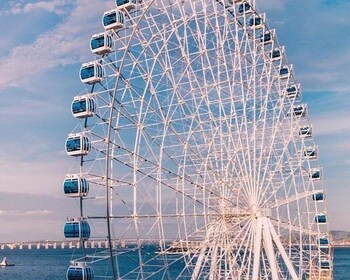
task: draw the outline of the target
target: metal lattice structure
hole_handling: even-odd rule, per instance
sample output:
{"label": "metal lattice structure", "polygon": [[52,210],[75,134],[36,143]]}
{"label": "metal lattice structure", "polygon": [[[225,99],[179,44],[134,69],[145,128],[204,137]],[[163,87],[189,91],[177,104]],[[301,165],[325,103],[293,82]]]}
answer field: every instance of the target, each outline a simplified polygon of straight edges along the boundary
{"label": "metal lattice structure", "polygon": [[93,279],[93,274],[108,279],[332,279],[332,258],[322,170],[318,161],[318,150],[314,140],[306,104],[301,103],[301,90],[275,31],[269,27],[264,14],[258,14],[254,1],[195,0],[191,1],[169,0],[117,1],[116,6],[104,14],[102,21],[105,31],[92,37],[91,49],[96,55],[94,62],[83,64],[81,71],[81,81],[89,85],[88,92],[73,98],[72,113],[81,123],[68,138],[66,144],[67,153],[77,159],[64,184],[66,195],[80,200],[80,217],[68,222],[65,228],[66,237],[80,239],[83,247],[89,239],[100,240],[108,238],[109,250],[83,251],[83,256],[74,260],[67,273],[67,279]]}

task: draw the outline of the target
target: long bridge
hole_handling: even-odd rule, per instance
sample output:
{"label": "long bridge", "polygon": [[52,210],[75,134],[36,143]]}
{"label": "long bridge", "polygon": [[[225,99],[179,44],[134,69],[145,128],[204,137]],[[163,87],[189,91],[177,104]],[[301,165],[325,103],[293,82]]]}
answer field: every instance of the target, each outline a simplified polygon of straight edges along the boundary
{"label": "long bridge", "polygon": [[[6,242],[0,243],[0,250],[11,249],[41,249],[77,249],[83,246],[82,241],[50,241],[47,240],[43,241],[36,241],[14,242]],[[84,241],[85,248],[109,248],[109,242],[106,240],[91,240],[87,241]],[[125,240],[116,240],[112,242],[112,247],[118,247],[125,248],[127,245]]]}
{"label": "long bridge", "polygon": [[[80,249],[84,244],[84,248],[92,248],[102,249],[109,248],[109,243],[107,239],[105,240],[92,240],[82,241],[77,240],[51,241],[47,240],[43,241],[36,241],[14,242],[6,242],[0,243],[0,250],[11,249],[11,250],[18,249],[22,250],[23,249]],[[151,244],[157,244],[160,240],[142,240],[130,239],[124,240],[116,239],[112,241],[112,248],[126,248],[130,246],[134,246],[139,242]],[[165,240],[165,244],[167,244],[173,248],[182,248],[184,247],[197,248],[201,246],[201,241],[195,240],[191,240],[186,242],[182,240]]]}

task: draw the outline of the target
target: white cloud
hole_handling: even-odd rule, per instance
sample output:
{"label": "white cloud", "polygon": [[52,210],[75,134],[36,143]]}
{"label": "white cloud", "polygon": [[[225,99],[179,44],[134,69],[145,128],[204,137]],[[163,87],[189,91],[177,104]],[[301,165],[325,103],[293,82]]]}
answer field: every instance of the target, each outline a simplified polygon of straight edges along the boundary
{"label": "white cloud", "polygon": [[15,15],[29,13],[34,11],[41,10],[51,13],[56,13],[54,14],[61,15],[67,12],[66,6],[68,5],[68,4],[73,2],[73,0],[54,0],[52,1],[42,1],[34,3],[29,3],[25,4],[21,3],[17,3],[13,5],[9,12]]}
{"label": "white cloud", "polygon": [[334,136],[338,134],[350,133],[350,113],[349,115],[336,113],[328,113],[326,117],[322,117],[316,120],[318,121],[314,123],[314,129],[315,133],[317,136],[330,135]]}
{"label": "white cloud", "polygon": [[0,216],[42,216],[49,215],[53,213],[53,211],[47,210],[33,210],[27,211],[9,210],[0,210]]}
{"label": "white cloud", "polygon": [[10,13],[14,14],[17,15],[15,14],[20,14],[22,10],[21,8],[21,4],[20,3],[16,3],[10,10]]}
{"label": "white cloud", "polygon": [[350,53],[349,49],[343,50],[341,45],[337,51],[322,55],[318,54],[310,54],[308,57],[308,63],[297,76],[300,76],[304,83],[304,85],[306,84],[309,89],[316,90],[329,91],[341,93],[350,93],[350,84],[348,83],[348,79],[350,72],[348,68],[348,62],[350,59]]}
{"label": "white cloud", "polygon": [[[0,76],[2,77],[0,81],[0,89],[14,83],[18,84],[20,80],[45,71],[61,65],[71,64],[88,59],[93,59],[88,47],[92,30],[102,31],[101,20],[99,19],[102,15],[104,11],[111,8],[111,1],[102,1],[97,5],[92,5],[90,0],[76,0],[77,4],[65,22],[61,24],[55,29],[40,35],[32,44],[15,47],[8,56],[0,61]],[[27,10],[34,9],[32,5]],[[57,3],[63,1],[53,1]]]}

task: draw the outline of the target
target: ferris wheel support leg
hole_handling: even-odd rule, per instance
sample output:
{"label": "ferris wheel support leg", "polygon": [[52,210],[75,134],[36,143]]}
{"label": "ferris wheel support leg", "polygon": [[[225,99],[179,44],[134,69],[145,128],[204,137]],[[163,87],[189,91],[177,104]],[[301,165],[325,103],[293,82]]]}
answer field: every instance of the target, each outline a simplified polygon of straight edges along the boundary
{"label": "ferris wheel support leg", "polygon": [[260,218],[258,218],[256,222],[255,236],[254,245],[254,252],[253,269],[253,273],[252,280],[259,280],[260,263],[262,236],[262,223]]}
{"label": "ferris wheel support leg", "polygon": [[212,237],[213,227],[214,226],[209,226],[207,234],[207,236],[202,244],[202,248],[201,249],[198,257],[196,263],[194,270],[192,274],[191,280],[198,280],[200,275],[200,273],[203,263],[204,263],[207,256],[207,242],[210,238],[211,235]]}
{"label": "ferris wheel support leg", "polygon": [[210,272],[209,280],[215,280],[219,278],[218,275],[218,263],[217,265],[218,251],[219,249],[215,246],[213,249],[211,261]]}
{"label": "ferris wheel support leg", "polygon": [[293,265],[290,260],[284,248],[282,243],[279,238],[276,231],[271,222],[271,220],[268,220],[270,230],[272,238],[278,249],[282,257],[293,280],[297,280],[299,279]]}
{"label": "ferris wheel support leg", "polygon": [[263,218],[263,234],[264,246],[270,268],[271,268],[272,280],[279,280],[278,273],[277,263],[276,261],[275,254],[273,246],[272,238],[269,225],[268,220],[267,218]]}
{"label": "ferris wheel support leg", "polygon": [[194,271],[192,275],[191,280],[195,280],[199,279],[199,275],[202,265],[203,262],[206,254],[206,247],[204,243],[203,246],[198,257]]}

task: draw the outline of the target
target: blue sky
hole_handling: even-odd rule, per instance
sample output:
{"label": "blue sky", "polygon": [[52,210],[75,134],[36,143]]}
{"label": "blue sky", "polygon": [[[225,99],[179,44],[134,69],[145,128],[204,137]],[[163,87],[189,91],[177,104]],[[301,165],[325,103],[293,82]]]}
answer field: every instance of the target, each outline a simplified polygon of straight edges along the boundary
{"label": "blue sky", "polygon": [[[7,1],[1,0],[0,5],[0,30],[1,38],[0,59],[0,120],[1,134],[0,165],[1,169],[0,184],[0,240],[17,240],[62,239],[62,227],[66,216],[73,216],[77,209],[75,202],[64,197],[62,193],[62,182],[71,165],[71,159],[64,153],[64,143],[66,136],[76,126],[76,120],[71,116],[70,105],[73,97],[86,89],[79,81],[78,72],[82,62],[90,61],[93,57],[89,50],[89,42],[91,35],[102,31],[101,16],[103,12],[114,7],[114,0],[43,0],[39,1],[27,0]],[[350,185],[348,181],[350,174],[350,97],[349,69],[350,59],[350,34],[348,30],[350,26],[350,0],[316,0],[312,1],[298,0],[257,0],[257,6],[261,12],[266,12],[269,26],[276,29],[280,44],[285,46],[289,62],[293,63],[296,76],[302,85],[304,99],[307,103],[313,124],[328,192],[328,202],[332,229],[350,230],[350,221],[348,217],[350,210]]]}

